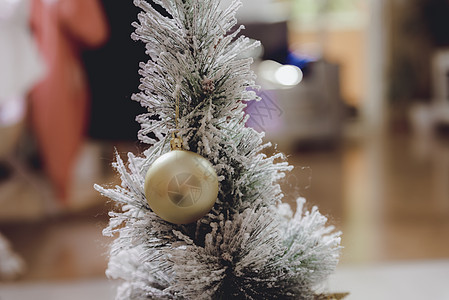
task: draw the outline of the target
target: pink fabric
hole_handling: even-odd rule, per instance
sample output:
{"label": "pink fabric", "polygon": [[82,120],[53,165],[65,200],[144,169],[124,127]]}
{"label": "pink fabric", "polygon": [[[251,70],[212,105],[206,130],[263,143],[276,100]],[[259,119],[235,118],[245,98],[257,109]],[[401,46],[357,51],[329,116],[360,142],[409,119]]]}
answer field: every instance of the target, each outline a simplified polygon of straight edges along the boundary
{"label": "pink fabric", "polygon": [[30,112],[32,126],[39,145],[46,172],[54,184],[58,197],[64,201],[67,197],[72,177],[74,163],[83,141],[88,118],[89,98],[88,87],[85,74],[80,59],[80,50],[84,47],[97,47],[106,40],[108,32],[106,20],[101,6],[97,0],[33,0],[31,19],[31,24],[41,51],[47,66],[47,73],[44,79],[38,83],[31,93],[31,107]]}

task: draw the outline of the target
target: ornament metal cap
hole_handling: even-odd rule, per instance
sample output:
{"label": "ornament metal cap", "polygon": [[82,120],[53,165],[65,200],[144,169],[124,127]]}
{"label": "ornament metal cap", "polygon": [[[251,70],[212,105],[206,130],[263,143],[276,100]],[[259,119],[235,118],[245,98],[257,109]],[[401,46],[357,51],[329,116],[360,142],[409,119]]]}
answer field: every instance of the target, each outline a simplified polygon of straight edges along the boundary
{"label": "ornament metal cap", "polygon": [[172,151],[175,150],[182,150],[183,142],[182,138],[179,137],[175,134],[177,133],[172,133],[172,138],[170,142],[170,147]]}

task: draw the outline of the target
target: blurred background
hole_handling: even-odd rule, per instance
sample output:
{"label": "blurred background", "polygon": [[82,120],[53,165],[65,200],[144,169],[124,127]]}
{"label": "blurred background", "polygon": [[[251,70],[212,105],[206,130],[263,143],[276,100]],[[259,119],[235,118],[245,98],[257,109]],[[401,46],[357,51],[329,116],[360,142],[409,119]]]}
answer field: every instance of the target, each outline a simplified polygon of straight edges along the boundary
{"label": "blurred background", "polygon": [[[276,144],[276,151],[284,151],[295,168],[281,183],[287,202],[293,203],[298,196],[306,197],[310,208],[316,205],[343,234],[341,262],[335,274],[323,288],[327,290],[352,292],[348,299],[449,299],[449,289],[446,284],[449,273],[449,0],[244,0],[237,19],[247,28],[243,34],[262,41],[262,47],[252,54],[262,101],[248,103],[249,126],[266,133],[266,139]],[[144,110],[129,97],[139,89],[138,62],[147,60],[143,45],[129,39],[138,11],[130,1],[86,0],[0,0],[0,299],[73,299],[84,297],[88,299],[113,299],[113,285],[105,280],[109,239],[102,236],[112,204],[92,189],[94,183],[115,185],[119,181],[111,167],[115,148],[124,157],[128,151],[139,153],[146,147],[137,141],[138,124],[133,119]]]}

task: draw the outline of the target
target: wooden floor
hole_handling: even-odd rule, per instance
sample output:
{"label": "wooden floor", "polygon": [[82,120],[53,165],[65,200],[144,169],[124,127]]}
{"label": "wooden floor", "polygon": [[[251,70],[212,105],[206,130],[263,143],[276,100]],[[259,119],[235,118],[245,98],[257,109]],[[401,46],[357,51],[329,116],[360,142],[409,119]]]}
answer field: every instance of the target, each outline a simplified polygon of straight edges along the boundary
{"label": "wooden floor", "polygon": [[[308,206],[318,205],[320,209],[343,234],[342,265],[436,259],[449,259],[449,137],[437,139],[400,134],[385,137],[363,137],[347,139],[340,146],[330,149],[316,149],[305,151],[287,151],[289,162],[296,167],[282,182],[286,201],[293,202],[299,195],[308,198]],[[26,281],[32,280],[77,279],[103,277],[107,261],[107,245],[110,239],[102,236],[101,232],[107,221],[107,211],[110,206],[101,200],[93,206],[74,213],[67,213],[25,222],[1,222],[0,231],[9,238],[17,252],[22,255],[28,266],[28,270],[21,280]]]}
{"label": "wooden floor", "polygon": [[[300,191],[313,205],[317,205],[343,233],[343,244],[345,248],[342,257],[342,263],[365,263],[396,260],[415,260],[449,258],[449,139],[437,139],[415,138],[404,135],[392,135],[384,137],[362,139],[344,143],[341,148],[334,151],[328,151],[304,153],[297,153],[290,158],[290,162],[299,167],[293,173],[293,182],[298,178],[306,178],[313,170],[311,187]],[[294,196],[291,189],[286,189],[291,200]],[[300,188],[307,184],[304,179],[296,188]]]}

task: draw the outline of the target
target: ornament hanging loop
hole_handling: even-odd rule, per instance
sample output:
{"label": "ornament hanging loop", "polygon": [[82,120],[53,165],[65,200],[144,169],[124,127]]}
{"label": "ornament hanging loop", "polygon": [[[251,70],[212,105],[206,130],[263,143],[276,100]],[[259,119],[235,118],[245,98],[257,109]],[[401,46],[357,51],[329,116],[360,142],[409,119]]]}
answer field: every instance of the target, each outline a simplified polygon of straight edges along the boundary
{"label": "ornament hanging loop", "polygon": [[172,137],[170,143],[170,147],[172,151],[175,150],[182,150],[183,143],[182,138],[178,136],[179,126],[178,121],[179,123],[179,90],[176,96],[175,109],[175,126],[176,130],[173,132],[172,133]]}

